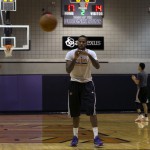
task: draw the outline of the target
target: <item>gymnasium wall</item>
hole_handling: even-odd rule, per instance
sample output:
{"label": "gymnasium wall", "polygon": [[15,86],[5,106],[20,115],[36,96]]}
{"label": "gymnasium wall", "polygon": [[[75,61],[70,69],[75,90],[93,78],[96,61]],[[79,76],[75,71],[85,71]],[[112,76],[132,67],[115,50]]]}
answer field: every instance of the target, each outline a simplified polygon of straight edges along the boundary
{"label": "gymnasium wall", "polygon": [[[0,112],[58,112],[67,112],[68,106],[67,101],[68,103],[68,96],[69,76],[57,74],[58,75],[8,75],[0,76],[0,97],[1,103],[0,108]],[[124,75],[119,74],[115,75],[93,75],[93,80],[95,84],[97,96],[97,103],[96,108],[98,112],[122,111],[135,111],[135,104],[134,104],[136,92],[136,87],[133,83],[131,79],[131,75]],[[150,87],[150,78],[148,81],[149,89]],[[84,111],[84,107],[82,107],[81,111]]]}
{"label": "gymnasium wall", "polygon": [[[48,33],[42,31],[39,27],[39,19],[42,12],[42,8],[47,8],[50,4],[52,0],[31,0],[29,2],[25,0],[17,0],[17,11],[11,13],[11,18],[12,24],[17,25],[30,25],[30,34],[31,46],[30,51],[13,51],[13,58],[4,58],[4,53],[0,51],[0,62],[4,62],[2,65],[2,74],[38,74],[40,73],[45,74],[66,73],[62,68],[64,68],[64,58],[67,52],[62,50],[62,36],[78,36],[82,34],[89,36],[104,36],[104,51],[96,51],[100,62],[110,62],[106,64],[102,64],[102,68],[100,71],[92,70],[97,74],[106,74],[129,73],[136,72],[135,68],[140,61],[147,62],[147,68],[149,72],[150,42],[150,13],[147,11],[150,5],[148,0],[105,0],[105,5],[104,20],[103,27],[95,27],[91,28],[83,27],[63,27],[63,21],[61,15],[61,5],[60,0],[54,0],[56,3],[56,8],[51,10],[53,14],[57,17],[58,21],[58,25],[55,31]],[[20,64],[12,63],[14,62],[18,62]],[[6,62],[10,62],[13,64],[8,63]],[[130,69],[123,69],[128,68]]]}
{"label": "gymnasium wall", "polygon": [[0,99],[1,100],[0,111],[67,111],[67,93],[69,77],[66,73],[65,68],[65,61],[64,59],[67,52],[62,50],[62,36],[78,36],[82,34],[89,36],[104,36],[104,51],[96,51],[98,57],[100,62],[101,68],[97,70],[93,68],[92,72],[93,72],[97,95],[97,110],[133,110],[135,109],[133,101],[135,97],[136,88],[130,78],[131,74],[137,74],[137,67],[139,62],[146,62],[146,71],[150,73],[150,19],[150,14],[148,11],[150,4],[148,0],[105,0],[105,7],[103,27],[95,27],[91,28],[85,27],[63,27],[63,21],[61,15],[61,5],[60,0],[54,0],[56,3],[56,8],[52,9],[52,13],[58,18],[58,26],[53,32],[47,33],[42,31],[39,27],[39,19],[43,8],[48,6],[52,0],[29,0],[31,1],[23,0],[17,0],[17,12],[11,12],[11,20],[13,25],[30,25],[30,34],[31,46],[29,51],[14,51],[12,58],[5,58],[4,53],[0,51]]}

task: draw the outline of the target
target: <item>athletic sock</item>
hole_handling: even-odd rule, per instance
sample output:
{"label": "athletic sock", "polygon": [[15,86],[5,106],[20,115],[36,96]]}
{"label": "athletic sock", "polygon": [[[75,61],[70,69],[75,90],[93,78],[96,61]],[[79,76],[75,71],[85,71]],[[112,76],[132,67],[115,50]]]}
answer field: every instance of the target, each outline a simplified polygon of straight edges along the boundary
{"label": "athletic sock", "polygon": [[77,137],[78,137],[78,128],[73,128],[73,135]]}
{"label": "athletic sock", "polygon": [[94,139],[97,135],[98,137],[98,127],[93,127],[93,129]]}

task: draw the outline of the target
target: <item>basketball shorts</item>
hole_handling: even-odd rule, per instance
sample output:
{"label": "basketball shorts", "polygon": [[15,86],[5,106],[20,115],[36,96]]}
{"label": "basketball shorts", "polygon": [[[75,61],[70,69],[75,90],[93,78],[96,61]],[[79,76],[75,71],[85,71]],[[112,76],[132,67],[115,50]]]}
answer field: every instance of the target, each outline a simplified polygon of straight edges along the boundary
{"label": "basketball shorts", "polygon": [[86,109],[86,113],[88,116],[92,115],[96,115],[96,97],[94,83],[92,81],[85,83],[81,83],[73,81],[70,81],[69,89],[68,94],[68,115],[70,115],[72,117],[76,117],[80,116],[81,104],[84,105],[85,111]]}
{"label": "basketball shorts", "polygon": [[148,91],[147,87],[142,87],[138,89],[136,97],[136,101],[134,102],[143,103],[148,103]]}

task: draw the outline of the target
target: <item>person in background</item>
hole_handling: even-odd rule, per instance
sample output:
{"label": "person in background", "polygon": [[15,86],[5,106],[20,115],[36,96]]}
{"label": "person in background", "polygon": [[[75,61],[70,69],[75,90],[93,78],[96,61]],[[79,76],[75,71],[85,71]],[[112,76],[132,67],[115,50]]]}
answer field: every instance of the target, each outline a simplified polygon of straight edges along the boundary
{"label": "person in background", "polygon": [[[144,71],[145,67],[145,64],[144,63],[140,63],[138,67],[139,74],[138,72],[137,77],[135,75],[131,75],[133,76],[131,77],[133,81],[137,86],[137,88],[136,101],[135,101],[136,103],[138,116],[136,120],[134,121],[136,122],[140,121],[144,121],[148,122],[149,121],[148,114],[148,104],[147,106],[148,100],[148,93],[147,84],[148,74]],[[143,116],[140,108],[140,104],[142,104],[144,111],[144,116]]]}

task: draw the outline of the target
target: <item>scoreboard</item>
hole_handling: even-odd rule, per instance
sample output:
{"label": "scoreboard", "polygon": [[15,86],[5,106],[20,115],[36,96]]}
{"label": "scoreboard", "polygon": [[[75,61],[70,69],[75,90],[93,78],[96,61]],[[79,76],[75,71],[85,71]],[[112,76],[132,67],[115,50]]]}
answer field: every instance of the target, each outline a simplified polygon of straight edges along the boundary
{"label": "scoreboard", "polygon": [[104,10],[104,0],[61,0],[62,11],[63,23],[64,26],[102,26],[103,22]]}

